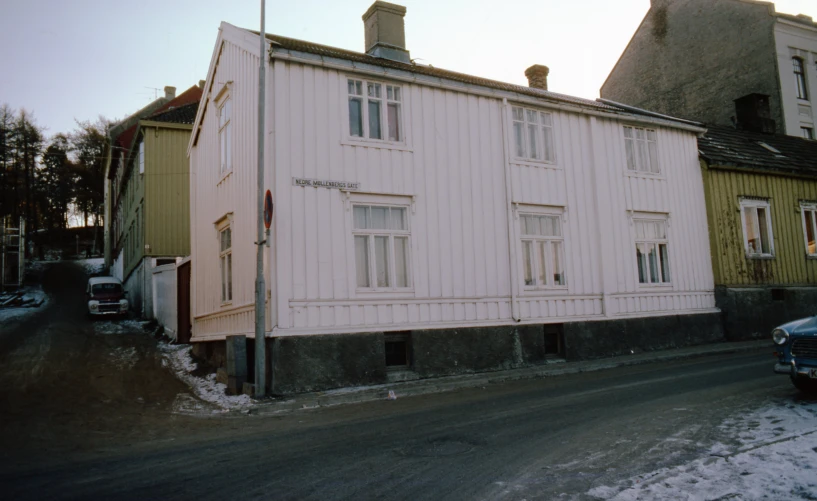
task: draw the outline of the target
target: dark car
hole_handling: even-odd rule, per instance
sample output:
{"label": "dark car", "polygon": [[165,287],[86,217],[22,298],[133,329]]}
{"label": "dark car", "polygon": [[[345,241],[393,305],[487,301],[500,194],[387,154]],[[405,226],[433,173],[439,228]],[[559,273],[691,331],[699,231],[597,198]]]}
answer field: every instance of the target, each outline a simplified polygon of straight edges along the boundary
{"label": "dark car", "polygon": [[794,321],[780,326],[773,330],[772,336],[777,348],[776,353],[778,357],[778,362],[774,368],[775,373],[789,375],[795,387],[804,392],[817,393],[817,316]]}
{"label": "dark car", "polygon": [[120,281],[112,277],[94,277],[89,279],[86,291],[87,306],[89,315],[123,315],[127,313],[128,307],[128,302],[125,298],[125,292]]}

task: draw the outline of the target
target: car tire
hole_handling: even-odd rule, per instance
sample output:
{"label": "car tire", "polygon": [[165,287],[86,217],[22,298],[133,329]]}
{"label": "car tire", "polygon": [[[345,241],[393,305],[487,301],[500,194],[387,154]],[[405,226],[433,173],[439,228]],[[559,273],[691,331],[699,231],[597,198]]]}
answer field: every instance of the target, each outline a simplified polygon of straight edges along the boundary
{"label": "car tire", "polygon": [[796,377],[792,376],[791,379],[794,386],[799,390],[805,393],[813,394],[817,394],[817,380],[801,377]]}

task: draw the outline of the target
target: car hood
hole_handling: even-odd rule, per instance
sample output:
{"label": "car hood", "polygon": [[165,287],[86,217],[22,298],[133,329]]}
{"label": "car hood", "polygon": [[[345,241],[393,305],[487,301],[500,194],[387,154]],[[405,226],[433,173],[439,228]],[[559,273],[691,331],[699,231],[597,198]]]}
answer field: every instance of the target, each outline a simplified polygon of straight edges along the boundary
{"label": "car hood", "polygon": [[786,330],[790,334],[817,336],[817,316],[813,317],[809,317],[793,321],[785,324],[779,327]]}

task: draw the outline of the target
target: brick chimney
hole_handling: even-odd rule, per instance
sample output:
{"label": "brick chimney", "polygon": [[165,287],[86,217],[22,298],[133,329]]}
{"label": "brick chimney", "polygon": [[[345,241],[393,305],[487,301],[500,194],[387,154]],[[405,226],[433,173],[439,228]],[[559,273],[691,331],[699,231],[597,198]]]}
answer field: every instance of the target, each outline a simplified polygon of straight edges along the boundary
{"label": "brick chimney", "polygon": [[176,90],[177,89],[173,86],[165,86],[164,89],[165,93],[165,97],[166,99],[171,100],[175,98]]}
{"label": "brick chimney", "polygon": [[372,56],[407,63],[411,63],[409,52],[406,48],[405,37],[404,17],[406,13],[406,7],[378,0],[374,2],[362,17],[364,23],[365,37],[365,47],[366,53]]}
{"label": "brick chimney", "polygon": [[776,134],[776,125],[775,120],[771,118],[770,101],[770,96],[757,93],[753,93],[734,100],[736,113],[736,127],[740,130],[770,134]]}
{"label": "brick chimney", "polygon": [[549,72],[549,68],[546,66],[536,64],[525,70],[525,75],[528,79],[529,87],[545,90],[548,90],[547,79]]}

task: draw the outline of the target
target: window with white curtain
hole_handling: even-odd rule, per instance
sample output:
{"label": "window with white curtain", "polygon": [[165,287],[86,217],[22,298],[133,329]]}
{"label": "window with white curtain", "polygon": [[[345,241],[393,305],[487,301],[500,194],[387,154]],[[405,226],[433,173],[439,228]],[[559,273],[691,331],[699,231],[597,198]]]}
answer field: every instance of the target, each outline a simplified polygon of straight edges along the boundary
{"label": "window with white curtain", "polygon": [[811,257],[817,257],[817,204],[801,204],[802,217],[804,232],[806,254]]}
{"label": "window with white curtain", "polygon": [[628,126],[623,127],[624,133],[627,167],[630,171],[659,174],[660,170],[658,162],[658,156],[655,130]]}
{"label": "window with white curtain", "polygon": [[635,245],[638,275],[638,280],[640,284],[661,285],[666,285],[671,283],[669,255],[669,245],[667,231],[667,223],[665,218],[642,218],[634,218],[635,234]]}
{"label": "window with white curtain", "polygon": [[356,278],[356,284],[359,289],[376,290],[399,290],[411,288],[410,267],[410,247],[409,243],[410,233],[407,208],[402,206],[355,204],[353,208],[353,230]]}
{"label": "window with white curtain", "polygon": [[771,223],[770,204],[768,200],[749,199],[745,199],[740,202],[741,215],[745,249],[747,257],[759,258],[766,257],[774,257],[774,252],[773,236]]}
{"label": "window with white curtain", "polygon": [[403,98],[401,86],[356,79],[347,79],[349,130],[349,135],[353,137],[394,142],[403,142],[402,106]]}
{"label": "window with white curtain", "polygon": [[228,226],[219,231],[220,255],[219,253],[221,284],[221,299],[222,303],[227,303],[232,301],[232,275],[231,228]]}
{"label": "window with white curtain", "polygon": [[519,107],[512,107],[514,143],[514,153],[517,158],[534,161],[549,162],[555,162],[553,135],[553,121],[551,113]]}
{"label": "window with white curtain", "polygon": [[526,214],[519,215],[523,267],[523,283],[526,288],[547,288],[562,287],[566,285],[564,248],[564,238],[561,225],[561,219],[560,215]]}

